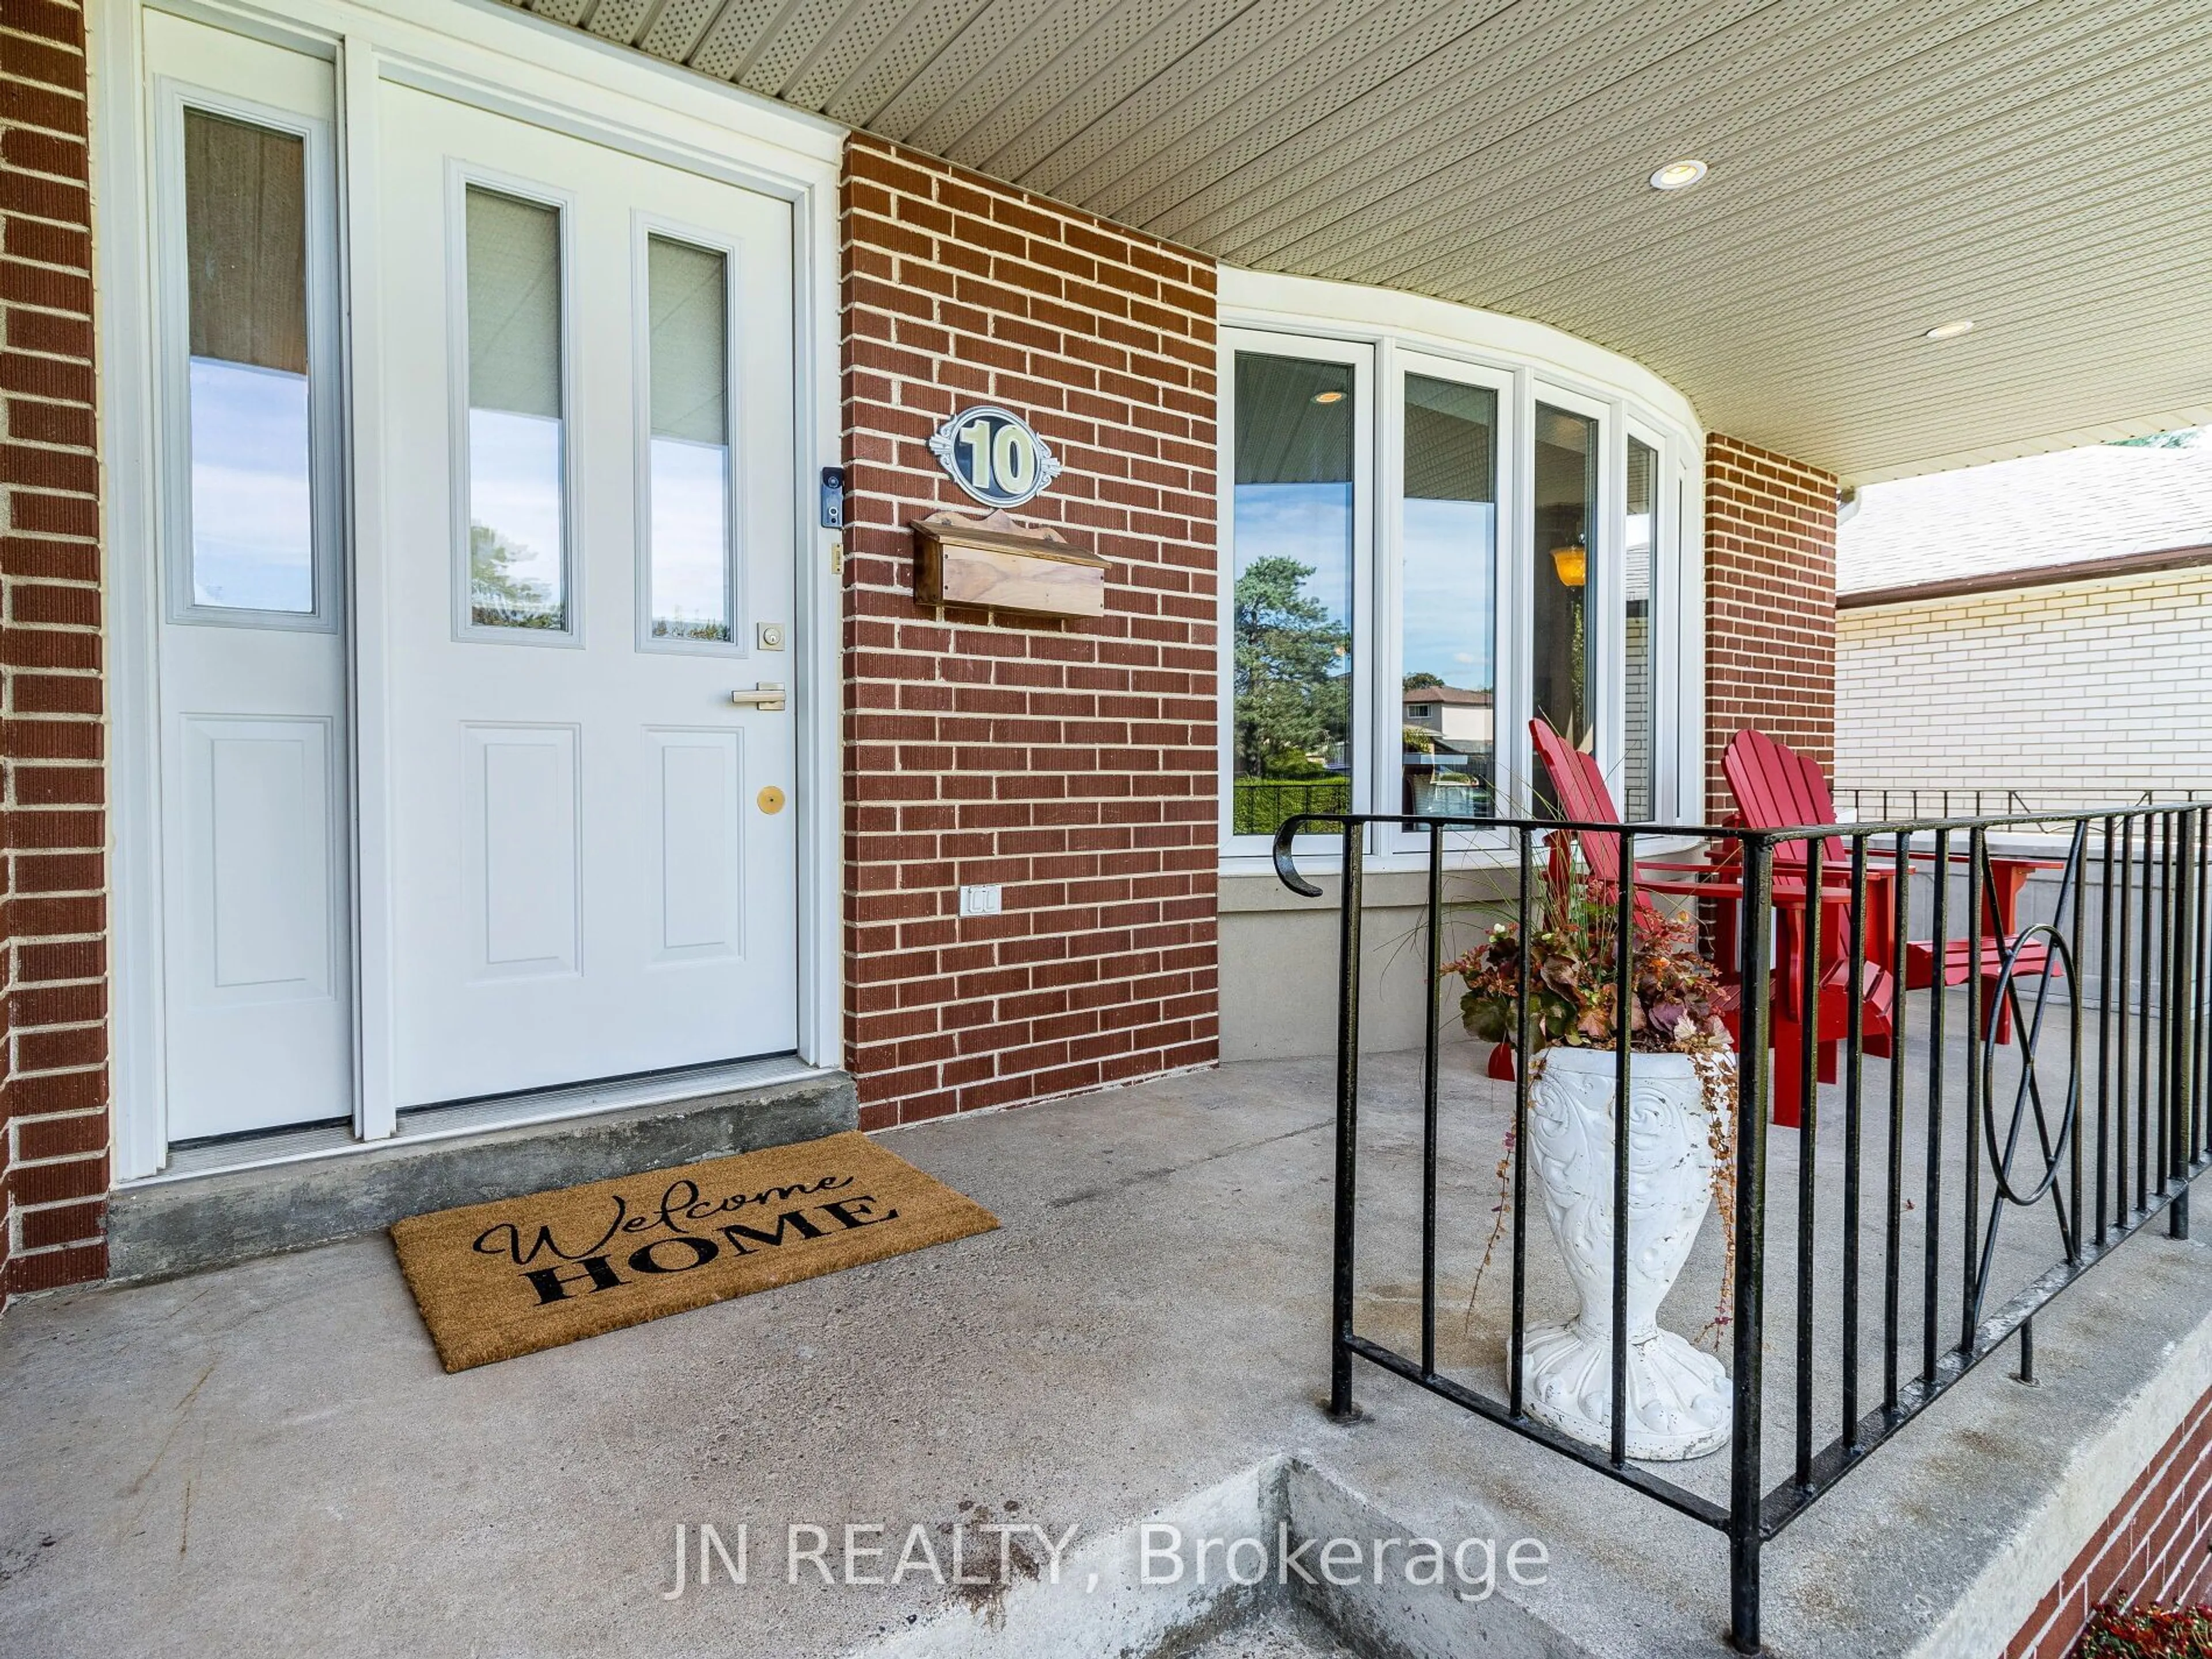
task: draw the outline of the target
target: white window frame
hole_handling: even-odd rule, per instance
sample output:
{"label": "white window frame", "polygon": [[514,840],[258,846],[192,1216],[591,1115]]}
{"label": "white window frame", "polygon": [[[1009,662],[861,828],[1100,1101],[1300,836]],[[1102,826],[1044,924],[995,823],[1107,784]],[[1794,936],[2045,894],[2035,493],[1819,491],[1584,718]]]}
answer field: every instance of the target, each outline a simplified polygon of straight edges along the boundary
{"label": "white window frame", "polygon": [[[1702,425],[1682,394],[1631,360],[1546,325],[1418,295],[1225,266],[1219,270],[1221,512],[1221,873],[1231,876],[1265,871],[1270,838],[1229,834],[1232,764],[1234,351],[1247,339],[1297,342],[1295,355],[1322,356],[1328,344],[1374,350],[1381,416],[1369,465],[1376,482],[1364,517],[1376,545],[1369,567],[1391,583],[1354,591],[1353,605],[1385,619],[1391,669],[1396,665],[1396,556],[1402,464],[1402,361],[1490,373],[1514,387],[1500,411],[1498,649],[1495,761],[1500,817],[1528,817],[1533,750],[1528,736],[1533,618],[1526,574],[1533,567],[1533,420],[1539,400],[1600,420],[1599,515],[1591,548],[1594,615],[1604,630],[1593,666],[1601,763],[1614,781],[1624,724],[1624,611],[1606,597],[1620,593],[1627,433],[1659,449],[1661,478],[1676,484],[1670,544],[1658,549],[1661,586],[1674,596],[1654,638],[1662,702],[1655,713],[1655,821],[1662,825],[1703,817]],[[1377,744],[1376,669],[1354,687],[1367,698],[1370,761],[1353,773],[1354,811],[1386,810],[1401,799],[1398,749]],[[1377,824],[1364,846],[1370,870],[1413,869],[1425,865],[1426,836]],[[1449,838],[1454,866],[1492,865],[1512,854],[1510,834],[1473,832]],[[1300,848],[1322,853],[1334,838],[1300,838]],[[1376,664],[1376,642],[1367,641],[1365,662]],[[1362,647],[1356,613],[1354,653]]]}
{"label": "white window frame", "polygon": [[[734,575],[746,568],[744,538],[749,518],[744,469],[738,463],[738,435],[742,429],[739,322],[735,297],[741,290],[739,246],[734,239],[665,216],[635,210],[632,216],[634,322],[635,572],[635,647],[641,651],[746,658],[752,654],[750,596]],[[649,244],[655,237],[723,257],[725,336],[724,386],[726,444],[730,462],[725,483],[726,536],[724,550],[724,578],[731,637],[726,641],[658,636],[653,633],[652,363]]]}
{"label": "white window frame", "polygon": [[[448,159],[446,175],[448,260],[447,283],[452,512],[452,624],[456,641],[580,649],[586,646],[582,597],[586,576],[579,528],[583,507],[578,420],[580,368],[574,298],[574,195],[558,187],[455,159]],[[471,345],[469,341],[467,195],[471,186],[556,213],[560,287],[559,305],[562,607],[565,624],[561,629],[476,624],[471,600]]]}
{"label": "white window frame", "polygon": [[[1370,345],[1297,333],[1224,328],[1220,334],[1222,411],[1218,518],[1223,618],[1218,651],[1221,718],[1219,823],[1223,845],[1233,854],[1263,856],[1272,848],[1273,836],[1234,834],[1234,678],[1235,359],[1240,352],[1342,364],[1352,368],[1354,403],[1352,572],[1349,583],[1352,696],[1347,726],[1350,756],[1351,811],[1364,813],[1373,798],[1374,678],[1359,665],[1373,660],[1376,430],[1375,350]],[[1302,847],[1322,847],[1334,837],[1305,835],[1296,838]]]}
{"label": "white window frame", "polygon": [[[1626,466],[1627,442],[1633,440],[1653,452],[1652,645],[1653,657],[1650,742],[1653,769],[1650,823],[1676,823],[1677,735],[1674,730],[1675,701],[1683,653],[1662,627],[1662,606],[1674,604],[1678,595],[1681,532],[1677,447],[1663,428],[1650,422],[1638,411],[1628,410],[1624,422],[1621,510],[1622,537],[1621,570],[1626,580]],[[1626,762],[1626,594],[1621,608],[1623,695],[1620,722],[1624,769]],[[1616,795],[1626,817],[1626,780],[1625,770]]]}
{"label": "white window frame", "polygon": [[[330,633],[342,627],[348,575],[344,549],[343,430],[337,264],[338,232],[332,126],[320,118],[157,74],[152,79],[151,170],[154,200],[155,303],[156,342],[155,441],[160,457],[154,487],[157,496],[166,617],[173,623]],[[183,133],[185,114],[192,110],[301,139],[303,143],[307,337],[312,611],[287,611],[203,605],[194,598],[190,368],[190,299]]]}
{"label": "white window frame", "polygon": [[1704,575],[1703,511],[1705,485],[1702,443],[1689,441],[1677,433],[1671,434],[1674,538],[1667,570],[1678,597],[1673,649],[1660,655],[1664,714],[1662,753],[1671,757],[1673,764],[1662,773],[1656,794],[1664,823],[1692,826],[1706,821],[1705,668],[1706,617]]}
{"label": "white window frame", "polygon": [[1625,610],[1620,601],[1626,447],[1619,404],[1545,377],[1531,380],[1526,416],[1528,482],[1520,530],[1525,550],[1520,568],[1529,586],[1511,620],[1519,645],[1521,671],[1514,688],[1518,704],[1510,750],[1522,791],[1510,816],[1532,817],[1539,767],[1528,727],[1535,712],[1533,696],[1534,656],[1533,603],[1537,561],[1549,553],[1534,544],[1533,447],[1538,406],[1547,406],[1597,422],[1596,494],[1594,526],[1587,538],[1586,613],[1589,618],[1587,689],[1595,726],[1595,756],[1619,806],[1619,776],[1623,699],[1621,673]]}
{"label": "white window frame", "polygon": [[[1494,495],[1496,566],[1493,599],[1493,811],[1501,812],[1517,799],[1509,721],[1522,663],[1512,619],[1524,599],[1522,562],[1516,557],[1524,483],[1516,462],[1524,423],[1521,403],[1522,378],[1507,368],[1438,355],[1387,340],[1380,344],[1387,368],[1381,410],[1376,611],[1384,621],[1376,660],[1376,798],[1379,811],[1396,807],[1403,797],[1402,696],[1393,702],[1391,689],[1403,687],[1403,569],[1405,398],[1407,377],[1417,375],[1491,390],[1496,397]],[[1377,845],[1384,852],[1425,852],[1427,832],[1381,825]],[[1446,842],[1456,850],[1504,848],[1505,833],[1469,830],[1449,832]]]}

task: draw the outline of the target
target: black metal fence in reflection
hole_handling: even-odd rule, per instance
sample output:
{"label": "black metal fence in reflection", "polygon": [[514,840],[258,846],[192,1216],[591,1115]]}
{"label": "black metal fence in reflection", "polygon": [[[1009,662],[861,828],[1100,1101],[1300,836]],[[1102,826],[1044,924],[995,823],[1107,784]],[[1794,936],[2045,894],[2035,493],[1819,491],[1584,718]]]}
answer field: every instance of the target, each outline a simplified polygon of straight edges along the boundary
{"label": "black metal fence in reflection", "polygon": [[[1731,1548],[1731,1638],[1741,1651],[1759,1650],[1761,1549],[1977,1365],[2016,1337],[2021,1376],[2033,1380],[2035,1314],[2160,1214],[2176,1238],[2189,1230],[2188,1183],[2212,1161],[2212,804],[2197,803],[2050,815],[1867,823],[1773,831],[1343,813],[1307,815],[1282,823],[1273,846],[1279,877],[1299,894],[1322,896],[1297,870],[1294,848],[1332,846],[1340,873],[1331,1408],[1350,1414],[1354,1358],[1376,1364],[1724,1533]],[[1467,849],[1466,867],[1492,872],[1492,907],[1528,937],[1551,837],[1618,848],[1615,940],[1632,940],[1635,906],[1654,901],[1698,916],[1705,945],[1735,981],[1733,1408],[1727,1500],[1698,1492],[1626,1455],[1628,1225],[1612,1225],[1609,1446],[1590,1445],[1530,1416],[1526,1400],[1528,1065],[1516,1066],[1510,1162],[1510,1311],[1503,1398],[1439,1370],[1437,1354],[1438,1145],[1448,847]],[[1408,1354],[1360,1332],[1357,1315],[1363,874],[1369,843],[1384,829],[1426,836],[1428,1009],[1422,1073],[1419,1352]],[[1629,1215],[1631,1032],[1619,1019],[1612,1111],[1613,1217]],[[2057,1246],[2001,1280],[1993,1269],[2008,1208],[2050,1211]],[[1769,1232],[1769,1126],[1776,1109],[1796,1124],[1795,1216]],[[1771,1399],[1763,1380],[1770,1289],[1795,1340],[1787,1397]],[[1787,1473],[1768,1485],[1765,1425],[1771,1407],[1790,1424]],[[1516,1052],[1530,1054],[1529,951],[1520,953]],[[1614,951],[1613,1007],[1630,1006],[1631,949]],[[1832,1307],[1814,1272],[1822,1253],[1841,1262]],[[1665,847],[1663,874],[1638,872],[1638,847]],[[1840,1149],[1820,1142],[1821,1113],[1841,1111]],[[1771,1244],[1795,1263],[1786,1282],[1768,1284]],[[1821,1162],[1838,1155],[1841,1193],[1824,1195]],[[1816,1398],[1815,1376],[1838,1377],[1839,1399]]]}

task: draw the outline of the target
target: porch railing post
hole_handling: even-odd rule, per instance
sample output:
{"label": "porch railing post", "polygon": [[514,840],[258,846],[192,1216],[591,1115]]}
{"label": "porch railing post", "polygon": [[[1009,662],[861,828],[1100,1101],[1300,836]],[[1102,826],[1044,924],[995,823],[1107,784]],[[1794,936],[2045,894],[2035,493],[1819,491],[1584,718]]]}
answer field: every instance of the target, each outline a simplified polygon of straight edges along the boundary
{"label": "porch railing post", "polygon": [[1762,1391],[1764,1209],[1770,1052],[1770,953],[1772,908],[1772,846],[1764,836],[1750,836],[1741,841],[1743,895],[1739,962],[1741,965],[1735,1137],[1735,1300],[1733,1336],[1730,1503],[1731,1642],[1741,1653],[1759,1652],[1762,1468]]}
{"label": "porch railing post", "polygon": [[2196,994],[2193,931],[2189,925],[2193,912],[2192,892],[2195,873],[2194,834],[2201,830],[2201,820],[2194,811],[2174,814],[2175,849],[2166,897],[2172,944],[2166,953],[2166,967],[2173,985],[2166,1000],[2172,1021],[2167,1112],[2170,1179],[2177,1189],[2169,1206],[2168,1235],[2177,1240],[2190,1237],[2188,1130],[2194,1116]]}
{"label": "porch railing post", "polygon": [[1425,927],[1425,958],[1423,1085],[1421,1365],[1425,1376],[1435,1373],[1437,1212],[1438,1163],[1440,1040],[1439,985],[1442,979],[1442,956],[1443,828],[1440,821],[1428,825],[1428,874]]}
{"label": "porch railing post", "polygon": [[1336,1087],[1337,1112],[1334,1239],[1330,1413],[1343,1419],[1352,1415],[1351,1338],[1353,1331],[1354,1264],[1364,825],[1354,820],[1344,823],[1340,895],[1339,1027]]}
{"label": "porch railing post", "polygon": [[1609,1398],[1610,1456],[1616,1468],[1626,1460],[1629,1244],[1628,1220],[1631,1190],[1632,1009],[1633,993],[1633,945],[1634,834],[1624,830],[1617,838],[1620,874],[1615,894],[1614,1021],[1616,1039],[1613,1137],[1613,1203],[1611,1234]]}

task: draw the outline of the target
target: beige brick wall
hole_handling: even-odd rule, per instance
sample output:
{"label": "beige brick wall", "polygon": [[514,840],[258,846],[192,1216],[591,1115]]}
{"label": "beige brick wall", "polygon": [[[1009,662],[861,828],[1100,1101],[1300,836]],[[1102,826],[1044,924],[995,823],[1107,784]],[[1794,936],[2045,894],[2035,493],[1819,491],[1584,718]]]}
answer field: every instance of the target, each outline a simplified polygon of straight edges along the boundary
{"label": "beige brick wall", "polygon": [[2030,805],[2090,804],[2148,788],[2212,787],[2212,567],[2014,592],[1841,611],[1838,622],[1838,785],[2015,788],[2031,796]]}

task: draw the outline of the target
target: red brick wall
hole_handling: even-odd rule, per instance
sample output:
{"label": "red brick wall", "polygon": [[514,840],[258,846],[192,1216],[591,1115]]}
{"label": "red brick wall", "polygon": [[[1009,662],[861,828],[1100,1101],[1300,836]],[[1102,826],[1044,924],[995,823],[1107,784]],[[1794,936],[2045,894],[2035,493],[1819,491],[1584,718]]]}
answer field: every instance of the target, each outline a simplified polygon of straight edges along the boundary
{"label": "red brick wall", "polygon": [[[1206,259],[862,135],[848,149],[844,220],[845,428],[851,483],[845,632],[847,1052],[868,1127],[1060,1095],[1217,1059],[1214,274]],[[914,600],[910,520],[943,506],[981,513],[940,470],[925,440],[959,405],[988,399],[1023,415],[1061,458],[1066,471],[1017,517],[1050,525],[1112,560],[1105,617],[1080,623],[948,607],[941,617]],[[1003,883],[1003,916],[959,918],[957,887]]]}
{"label": "red brick wall", "polygon": [[79,6],[44,0],[0,0],[0,758],[4,927],[0,927],[0,1297],[104,1274],[103,1214],[107,1176],[101,648],[83,20]]}
{"label": "red brick wall", "polygon": [[2029,1618],[2008,1650],[2008,1659],[2063,1659],[2073,1652],[2094,1607],[2100,1602],[2179,1603],[2212,1601],[2212,1395],[2208,1393],[2136,1482],[2127,1496]]}
{"label": "red brick wall", "polygon": [[1715,433],[1706,445],[1705,520],[1707,805],[1717,817],[1733,809],[1719,763],[1727,743],[1742,726],[1755,726],[1832,769],[1835,722],[1836,477],[1790,459]]}

